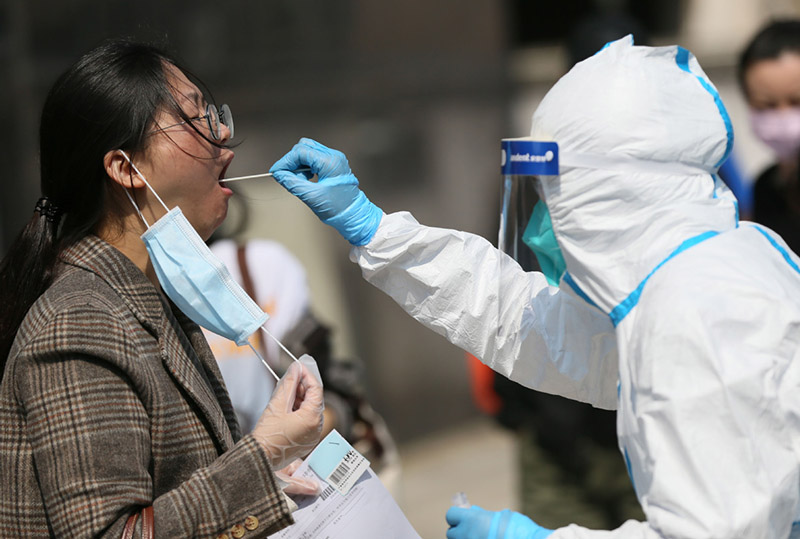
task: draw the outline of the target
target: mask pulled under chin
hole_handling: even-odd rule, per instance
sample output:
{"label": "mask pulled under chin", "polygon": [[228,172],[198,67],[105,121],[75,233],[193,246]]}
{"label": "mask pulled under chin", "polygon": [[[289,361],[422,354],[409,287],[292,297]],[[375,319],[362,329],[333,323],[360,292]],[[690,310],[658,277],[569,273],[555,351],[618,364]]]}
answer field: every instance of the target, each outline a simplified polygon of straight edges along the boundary
{"label": "mask pulled under chin", "polygon": [[232,277],[228,269],[211,251],[182,213],[181,209],[176,206],[154,224],[141,236],[147,249],[161,287],[178,308],[197,324],[242,346],[247,344],[249,336],[265,323],[269,318]]}
{"label": "mask pulled under chin", "polygon": [[248,338],[269,319],[269,315],[262,311],[234,279],[227,268],[211,251],[177,206],[170,210],[124,151],[119,150],[167,213],[150,227],[135,201],[126,190],[126,194],[147,228],[142,238],[162,289],[186,316],[202,327],[235,342],[239,346],[249,344]]}

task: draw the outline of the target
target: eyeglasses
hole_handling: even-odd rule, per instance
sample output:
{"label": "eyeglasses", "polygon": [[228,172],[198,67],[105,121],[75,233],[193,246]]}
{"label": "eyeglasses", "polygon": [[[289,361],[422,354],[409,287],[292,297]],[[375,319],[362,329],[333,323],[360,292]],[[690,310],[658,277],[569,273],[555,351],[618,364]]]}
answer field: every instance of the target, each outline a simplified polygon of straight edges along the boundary
{"label": "eyeglasses", "polygon": [[163,131],[169,128],[200,120],[206,120],[209,131],[213,140],[220,140],[222,137],[222,125],[225,125],[229,130],[231,140],[234,136],[234,124],[230,107],[226,104],[221,105],[219,111],[216,106],[212,104],[207,104],[204,115],[167,126],[158,128],[154,131]]}

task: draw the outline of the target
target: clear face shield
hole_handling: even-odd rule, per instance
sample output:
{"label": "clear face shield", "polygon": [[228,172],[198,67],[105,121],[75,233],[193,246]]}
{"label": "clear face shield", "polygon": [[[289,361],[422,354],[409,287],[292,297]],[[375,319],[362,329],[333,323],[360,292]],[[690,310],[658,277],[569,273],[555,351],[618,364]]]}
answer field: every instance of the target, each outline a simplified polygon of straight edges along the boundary
{"label": "clear face shield", "polygon": [[564,260],[554,234],[547,207],[542,199],[542,183],[559,174],[558,143],[538,141],[526,137],[501,140],[501,174],[503,183],[498,248],[516,260],[525,271],[542,271],[551,285],[557,285],[566,270]]}

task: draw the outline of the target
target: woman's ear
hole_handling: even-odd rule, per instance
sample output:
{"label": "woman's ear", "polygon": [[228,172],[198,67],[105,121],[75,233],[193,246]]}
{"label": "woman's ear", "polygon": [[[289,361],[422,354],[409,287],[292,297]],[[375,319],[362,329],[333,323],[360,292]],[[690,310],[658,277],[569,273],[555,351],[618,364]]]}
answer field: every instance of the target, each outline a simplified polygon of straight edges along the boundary
{"label": "woman's ear", "polygon": [[117,149],[106,153],[103,161],[105,170],[110,179],[125,188],[141,188],[145,187],[145,183],[136,172],[131,162],[124,153],[123,150]]}

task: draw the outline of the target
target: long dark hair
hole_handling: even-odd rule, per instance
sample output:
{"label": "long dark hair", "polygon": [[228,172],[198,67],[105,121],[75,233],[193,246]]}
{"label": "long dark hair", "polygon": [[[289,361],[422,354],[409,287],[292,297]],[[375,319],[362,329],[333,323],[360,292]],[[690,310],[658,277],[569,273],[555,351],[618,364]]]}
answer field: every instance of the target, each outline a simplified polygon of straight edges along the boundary
{"label": "long dark hair", "polygon": [[171,64],[185,73],[170,56],[157,47],[126,40],[116,40],[107,42],[83,56],[58,79],[48,94],[42,111],[40,132],[41,193],[49,201],[44,205],[51,211],[37,211],[17,237],[0,265],[0,380],[15,335],[28,309],[52,282],[57,258],[62,250],[91,233],[101,219],[114,209],[114,196],[102,161],[106,153],[120,147],[132,154],[144,150],[147,135],[154,125],[154,119],[159,110],[169,107],[184,120],[189,120],[171,92],[166,67]]}

